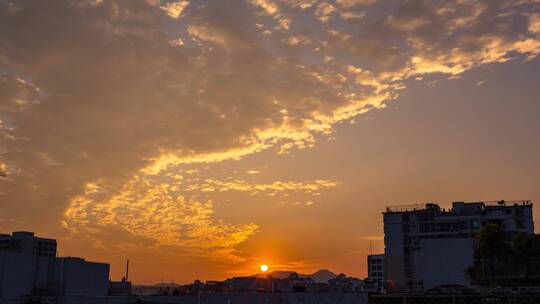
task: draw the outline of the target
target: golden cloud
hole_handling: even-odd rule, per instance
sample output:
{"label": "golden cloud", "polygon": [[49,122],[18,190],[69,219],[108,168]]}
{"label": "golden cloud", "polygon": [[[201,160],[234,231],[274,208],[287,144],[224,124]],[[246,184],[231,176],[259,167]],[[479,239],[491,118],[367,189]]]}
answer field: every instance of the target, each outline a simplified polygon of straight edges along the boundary
{"label": "golden cloud", "polygon": [[[224,223],[215,215],[212,202],[187,198],[179,184],[188,173],[172,174],[173,169],[240,159],[270,149],[283,153],[314,146],[318,137],[331,135],[336,125],[373,110],[385,108],[387,103],[398,98],[406,79],[421,79],[427,75],[457,77],[478,66],[504,62],[517,58],[533,59],[540,51],[538,32],[538,4],[526,1],[510,2],[487,1],[465,2],[409,1],[397,4],[391,13],[381,16],[370,10],[373,0],[338,0],[335,5],[326,2],[293,0],[207,1],[200,5],[191,5],[186,1],[151,2],[147,1],[63,1],[46,2],[40,1],[0,2],[0,137],[3,145],[0,163],[16,169],[10,177],[11,184],[0,183],[1,206],[15,221],[35,223],[48,227],[63,222],[69,231],[99,240],[111,227],[161,246],[173,245],[239,258],[234,247],[254,234],[258,226],[253,223]],[[263,183],[221,180],[216,178],[193,184],[197,189],[275,193],[295,191],[306,193],[336,187],[334,181],[274,181]],[[48,223],[38,221],[20,208],[38,200],[48,207]],[[365,18],[352,18],[360,14],[359,9],[365,10]]]}

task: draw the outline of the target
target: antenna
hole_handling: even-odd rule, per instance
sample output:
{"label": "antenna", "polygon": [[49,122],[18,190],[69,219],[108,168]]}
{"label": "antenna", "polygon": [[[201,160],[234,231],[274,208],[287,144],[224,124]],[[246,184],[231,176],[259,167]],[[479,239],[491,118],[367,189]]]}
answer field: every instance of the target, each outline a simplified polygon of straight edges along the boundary
{"label": "antenna", "polygon": [[129,281],[129,259],[127,259],[126,267],[126,271],[125,275],[126,281]]}
{"label": "antenna", "polygon": [[370,241],[370,254],[373,255],[372,241]]}

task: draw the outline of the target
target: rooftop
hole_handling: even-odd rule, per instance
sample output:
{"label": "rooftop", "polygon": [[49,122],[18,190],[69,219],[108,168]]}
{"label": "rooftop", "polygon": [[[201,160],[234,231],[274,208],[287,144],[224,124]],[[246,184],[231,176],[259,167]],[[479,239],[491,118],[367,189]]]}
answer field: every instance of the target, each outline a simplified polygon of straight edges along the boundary
{"label": "rooftop", "polygon": [[[447,210],[451,213],[453,209],[458,209],[470,207],[474,207],[480,209],[484,209],[494,207],[504,207],[521,206],[525,206],[532,205],[532,200],[516,200],[510,201],[501,200],[497,201],[492,201],[470,202],[452,202],[452,209]],[[401,205],[394,206],[390,206],[386,207],[385,213],[389,213],[410,212],[428,210],[434,210],[441,211],[440,206],[436,203],[427,203],[425,204]],[[445,209],[442,209],[442,212],[445,212]]]}

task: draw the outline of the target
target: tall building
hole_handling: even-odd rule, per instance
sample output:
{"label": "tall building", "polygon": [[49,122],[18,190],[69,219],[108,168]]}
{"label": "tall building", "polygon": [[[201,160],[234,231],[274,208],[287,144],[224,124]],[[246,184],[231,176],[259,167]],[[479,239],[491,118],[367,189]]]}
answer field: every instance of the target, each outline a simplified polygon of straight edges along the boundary
{"label": "tall building", "polygon": [[383,254],[372,254],[367,256],[368,272],[368,280],[369,280],[375,283],[379,292],[383,292],[385,285],[385,265],[384,267],[385,255]]}
{"label": "tall building", "polygon": [[468,285],[470,281],[464,270],[473,265],[474,245],[475,235],[480,228],[487,223],[495,223],[508,232],[522,232],[530,234],[534,233],[534,227],[531,201],[498,201],[494,202],[454,202],[450,210],[441,209],[439,205],[432,203],[421,205],[390,207],[383,213],[384,229],[386,279],[397,291],[422,291],[441,284],[457,284]]}
{"label": "tall building", "polygon": [[5,250],[13,252],[23,253],[40,257],[56,257],[57,244],[56,240],[52,239],[36,237],[33,232],[19,231],[10,234],[0,234],[0,250]]}
{"label": "tall building", "polygon": [[90,262],[81,258],[67,257],[56,257],[56,250],[57,242],[53,239],[35,237],[33,232],[14,232],[10,234],[0,234],[0,303],[7,303],[2,300],[9,299],[11,303],[24,303],[23,299],[34,296],[59,296],[63,297],[62,303],[81,303],[81,297],[106,297],[110,292],[109,269],[109,264]]}

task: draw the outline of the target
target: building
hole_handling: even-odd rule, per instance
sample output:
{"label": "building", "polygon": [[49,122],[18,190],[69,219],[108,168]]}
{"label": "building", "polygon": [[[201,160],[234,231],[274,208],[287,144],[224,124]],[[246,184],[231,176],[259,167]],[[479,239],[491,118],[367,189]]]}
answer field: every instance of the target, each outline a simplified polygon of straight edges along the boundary
{"label": "building", "polygon": [[9,298],[38,293],[45,293],[53,288],[57,244],[56,240],[52,239],[36,237],[33,232],[19,231],[9,234],[0,234],[0,298]]}
{"label": "building", "polygon": [[132,289],[132,283],[124,278],[120,281],[110,281],[110,289],[109,294],[112,295],[131,295]]}
{"label": "building", "polygon": [[352,277],[348,277],[344,274],[340,274],[334,278],[329,280],[328,282],[331,291],[339,293],[348,292],[364,292],[364,283],[362,280]]}
{"label": "building", "polygon": [[65,303],[79,301],[79,297],[106,297],[110,294],[109,264],[89,262],[81,258],[67,257],[56,257],[56,240],[36,237],[33,232],[14,232],[10,234],[0,234],[0,303],[19,301],[26,298],[38,296],[55,297],[63,297]]}
{"label": "building", "polygon": [[4,250],[0,252],[0,303],[5,299],[20,299],[22,296],[40,293],[52,284],[47,283],[52,282],[54,274],[54,264],[50,264],[54,262],[54,258],[42,257],[38,257],[23,253]]}
{"label": "building", "polygon": [[464,270],[473,265],[474,243],[475,235],[480,228],[487,223],[495,223],[508,232],[522,232],[530,234],[534,233],[534,225],[532,215],[532,203],[528,201],[498,201],[494,202],[454,202],[450,210],[441,209],[439,205],[432,203],[422,205],[390,207],[383,213],[384,225],[385,261],[386,277],[388,287],[396,291],[407,291],[411,292],[422,291],[441,284],[456,284],[469,285],[470,281]]}
{"label": "building", "polygon": [[108,296],[110,287],[109,274],[110,265],[103,263],[89,262],[81,258],[71,257],[63,257],[57,258],[56,265],[55,281],[60,288],[59,295],[66,296]]}
{"label": "building", "polygon": [[372,254],[367,257],[368,272],[368,276],[367,280],[373,282],[377,287],[377,292],[383,292],[385,285],[385,265],[384,267],[385,255],[383,254]]}
{"label": "building", "polygon": [[0,234],[0,250],[5,250],[13,252],[24,253],[41,257],[56,257],[57,244],[56,240],[52,239],[36,237],[33,232],[22,231],[18,231],[11,234]]}

